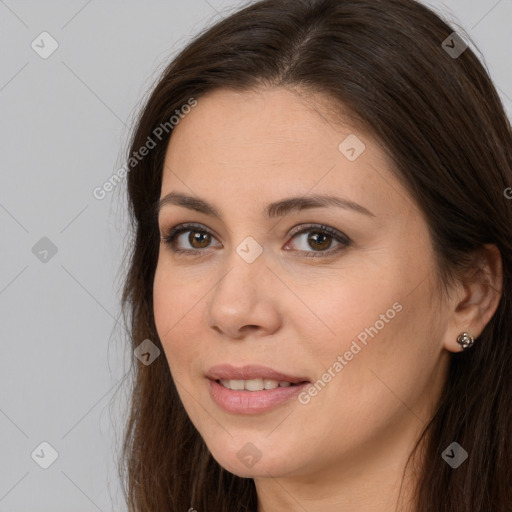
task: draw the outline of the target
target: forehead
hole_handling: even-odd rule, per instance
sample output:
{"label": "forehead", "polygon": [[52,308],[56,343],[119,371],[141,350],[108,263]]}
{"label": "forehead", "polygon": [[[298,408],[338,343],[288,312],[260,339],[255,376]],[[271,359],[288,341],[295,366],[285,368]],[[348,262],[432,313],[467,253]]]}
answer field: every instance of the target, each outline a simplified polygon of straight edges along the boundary
{"label": "forehead", "polygon": [[265,197],[270,201],[288,195],[303,195],[310,191],[317,193],[340,193],[362,204],[379,204],[379,198],[399,207],[398,198],[391,198],[399,192],[405,197],[405,193],[390,172],[390,163],[385,153],[373,138],[345,123],[335,122],[333,114],[326,114],[328,99],[303,95],[281,88],[239,92],[227,89],[216,90],[198,99],[198,104],[174,129],[167,149],[163,173],[162,196],[175,188],[203,195],[213,190],[217,194],[229,193],[240,198]]}
{"label": "forehead", "polygon": [[213,154],[220,154],[236,149],[237,156],[243,156],[239,150],[244,149],[247,154],[254,153],[263,158],[280,155],[286,148],[295,146],[295,151],[316,155],[327,150],[331,157],[338,157],[338,141],[341,132],[352,132],[352,128],[348,126],[336,126],[318,106],[319,98],[307,96],[281,88],[268,88],[241,92],[228,89],[219,89],[209,93],[198,100],[198,105],[174,129],[171,139],[171,146],[180,145],[191,145],[198,150],[206,149]]}

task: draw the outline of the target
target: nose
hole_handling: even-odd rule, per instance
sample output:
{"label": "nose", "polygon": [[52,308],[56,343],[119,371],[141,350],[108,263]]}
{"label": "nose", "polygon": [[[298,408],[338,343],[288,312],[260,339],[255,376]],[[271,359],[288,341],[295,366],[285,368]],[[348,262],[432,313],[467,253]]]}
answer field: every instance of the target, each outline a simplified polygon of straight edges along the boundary
{"label": "nose", "polygon": [[226,269],[219,278],[211,294],[207,311],[207,323],[210,328],[232,339],[240,339],[248,335],[255,336],[264,336],[274,333],[281,324],[279,302],[284,286],[266,264],[264,252],[254,261],[248,264],[234,249]]}

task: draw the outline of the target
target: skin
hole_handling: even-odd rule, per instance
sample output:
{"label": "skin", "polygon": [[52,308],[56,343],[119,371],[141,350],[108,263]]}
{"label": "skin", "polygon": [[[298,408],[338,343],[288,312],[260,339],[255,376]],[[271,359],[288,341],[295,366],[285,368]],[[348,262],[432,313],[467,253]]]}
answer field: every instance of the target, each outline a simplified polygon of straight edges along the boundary
{"label": "skin", "polygon": [[[341,510],[346,512],[414,510],[407,502],[416,477],[412,470],[404,479],[402,508],[396,509],[405,462],[422,428],[430,417],[445,382],[451,353],[461,350],[455,339],[464,330],[477,337],[496,310],[500,294],[492,294],[481,278],[453,287],[449,297],[443,296],[436,280],[434,255],[425,218],[391,172],[392,164],[370,134],[328,118],[325,98],[280,88],[262,88],[255,92],[214,91],[197,100],[199,104],[174,129],[165,158],[161,196],[175,191],[205,199],[219,210],[223,220],[176,205],[165,205],[157,218],[162,237],[173,227],[184,222],[198,223],[214,235],[192,246],[194,230],[179,235],[177,248],[202,250],[200,257],[174,253],[169,245],[161,243],[154,284],[154,311],[156,327],[186,412],[220,465],[239,476],[254,478],[258,494],[258,512]],[[374,325],[396,302],[403,306],[361,349],[307,405],[295,399],[265,413],[244,416],[223,411],[210,398],[205,374],[212,365],[228,362],[236,366],[257,363],[316,382],[349,348],[360,332]],[[285,217],[267,220],[262,213],[268,203],[289,197],[326,193],[348,199],[370,210],[374,216],[332,206],[293,212]],[[310,224],[326,224],[352,239],[347,248],[330,236],[315,243],[316,227],[303,234],[289,236],[292,227]],[[355,161],[350,161],[337,147],[349,134],[355,134],[367,147]],[[252,264],[238,255],[235,249],[250,235],[264,250]],[[489,247],[482,260],[490,279],[501,270],[499,252]],[[247,467],[236,455],[250,441],[262,455],[252,467]],[[321,257],[307,258],[308,250]]]}

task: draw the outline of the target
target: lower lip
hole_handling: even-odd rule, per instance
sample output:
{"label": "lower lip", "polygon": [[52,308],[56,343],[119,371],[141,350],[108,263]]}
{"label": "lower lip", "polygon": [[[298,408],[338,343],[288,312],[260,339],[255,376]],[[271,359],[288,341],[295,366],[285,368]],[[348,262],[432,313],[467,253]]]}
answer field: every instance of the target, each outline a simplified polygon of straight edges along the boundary
{"label": "lower lip", "polygon": [[278,387],[274,389],[258,391],[240,391],[228,389],[216,381],[208,379],[210,396],[217,405],[228,412],[240,414],[255,414],[268,411],[286,402],[300,393],[310,382],[284,387]]}

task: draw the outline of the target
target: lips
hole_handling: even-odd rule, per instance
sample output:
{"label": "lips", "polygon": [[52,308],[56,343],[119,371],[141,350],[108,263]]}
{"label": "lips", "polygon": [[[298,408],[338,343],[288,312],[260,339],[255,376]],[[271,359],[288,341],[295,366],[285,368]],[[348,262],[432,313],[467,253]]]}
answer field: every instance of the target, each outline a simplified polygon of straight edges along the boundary
{"label": "lips", "polygon": [[211,367],[206,375],[207,387],[212,401],[219,407],[226,412],[239,415],[249,415],[266,413],[287,403],[294,403],[293,398],[300,394],[307,387],[311,384],[308,378],[283,372],[280,372],[268,367],[257,365],[249,365],[241,367],[236,367],[226,364]]}
{"label": "lips", "polygon": [[224,380],[225,381],[249,381],[257,379],[270,380],[281,382],[289,382],[295,384],[310,382],[307,377],[288,374],[274,370],[268,367],[257,365],[248,365],[240,367],[235,367],[228,364],[212,366],[206,373],[206,377],[211,380],[216,381]]}

